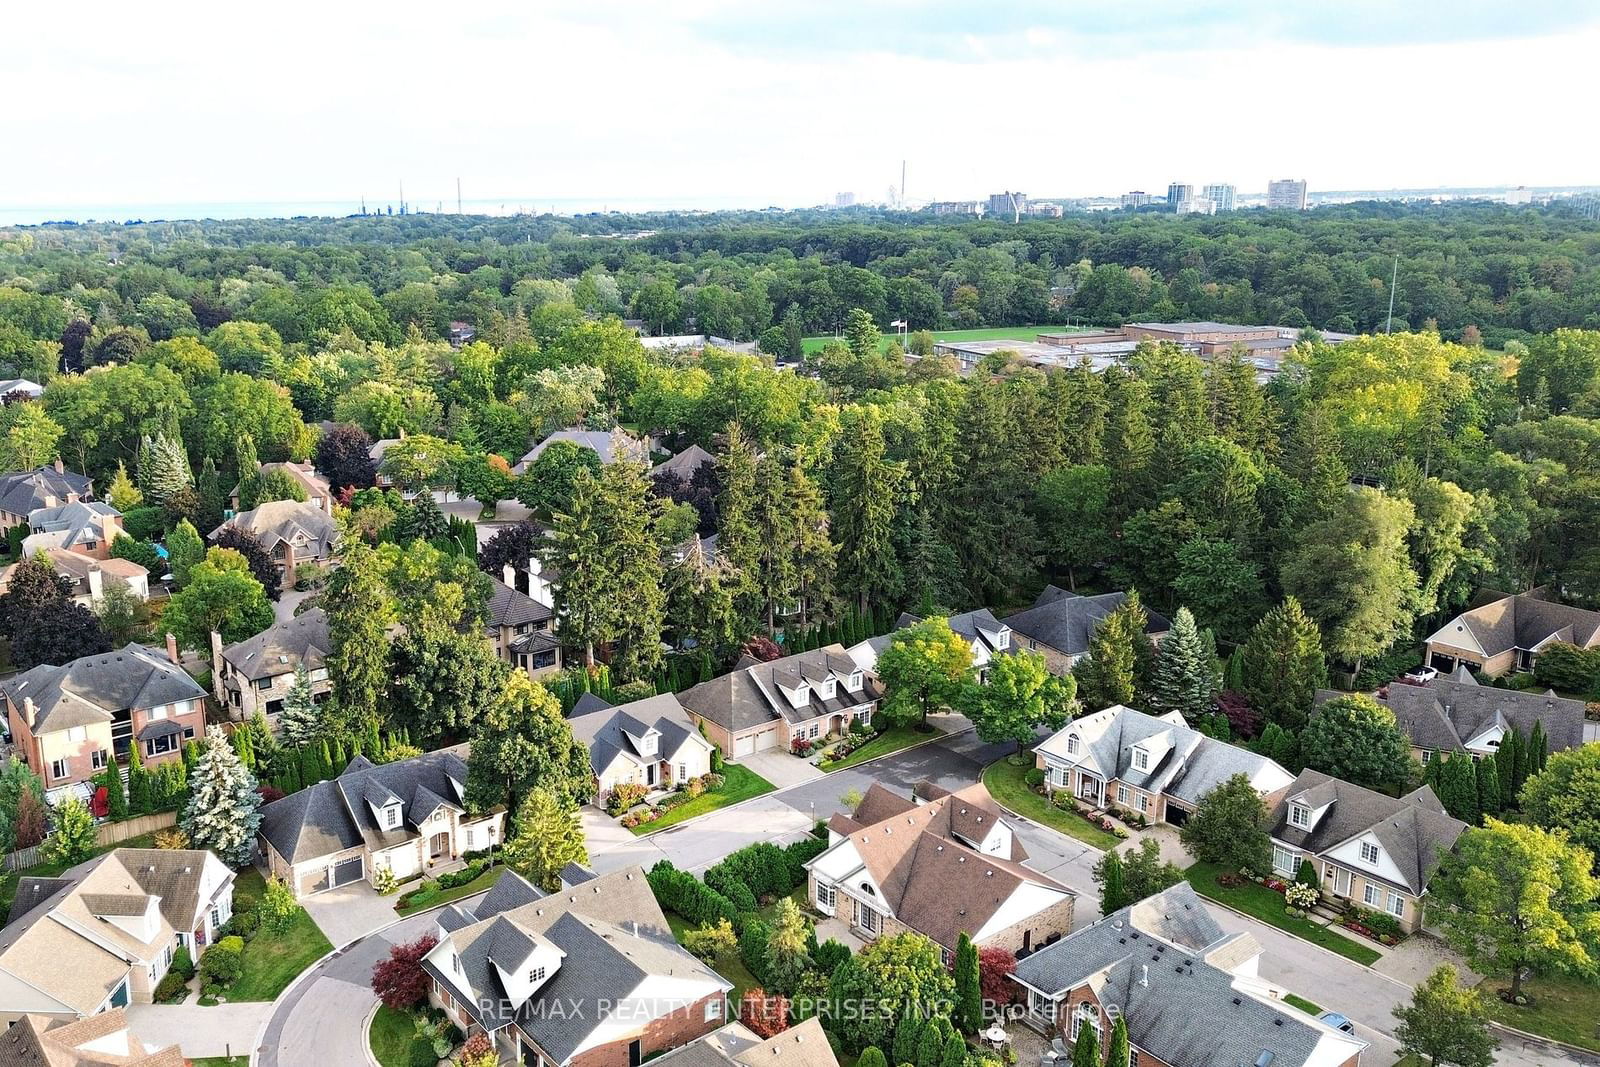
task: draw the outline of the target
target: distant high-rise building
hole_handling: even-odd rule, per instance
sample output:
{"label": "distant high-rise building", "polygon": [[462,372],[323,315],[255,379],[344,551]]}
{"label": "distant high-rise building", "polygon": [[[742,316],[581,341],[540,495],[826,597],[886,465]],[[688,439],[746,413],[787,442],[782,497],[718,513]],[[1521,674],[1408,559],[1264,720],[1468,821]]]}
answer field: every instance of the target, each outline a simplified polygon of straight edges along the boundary
{"label": "distant high-rise building", "polygon": [[1120,195],[1120,206],[1124,208],[1138,209],[1149,205],[1155,201],[1155,197],[1144,191],[1131,191]]}
{"label": "distant high-rise building", "polygon": [[1176,207],[1176,213],[1180,215],[1187,214],[1214,214],[1216,210],[1216,203],[1208,197],[1191,197],[1180,201]]}
{"label": "distant high-rise building", "polygon": [[1228,183],[1217,183],[1204,186],[1203,191],[1204,197],[1212,201],[1216,212],[1235,211],[1236,203],[1236,186]]}
{"label": "distant high-rise building", "polygon": [[1167,203],[1175,209],[1183,201],[1193,199],[1194,195],[1194,188],[1192,184],[1182,183],[1170,183],[1167,192]]}
{"label": "distant high-rise building", "polygon": [[992,194],[988,197],[985,213],[989,215],[1002,216],[1009,218],[1014,218],[1019,214],[1025,214],[1028,210],[1028,199],[1025,193],[1008,191],[997,194]]}
{"label": "distant high-rise building", "polygon": [[936,215],[978,215],[983,204],[977,201],[952,201],[950,202],[933,202],[929,204],[927,209]]}
{"label": "distant high-rise building", "polygon": [[834,203],[835,208],[844,208],[856,205],[856,195],[852,192],[840,192],[835,194]]}
{"label": "distant high-rise building", "polygon": [[1272,209],[1305,210],[1307,205],[1307,183],[1305,179],[1295,180],[1269,180],[1267,195],[1267,208]]}

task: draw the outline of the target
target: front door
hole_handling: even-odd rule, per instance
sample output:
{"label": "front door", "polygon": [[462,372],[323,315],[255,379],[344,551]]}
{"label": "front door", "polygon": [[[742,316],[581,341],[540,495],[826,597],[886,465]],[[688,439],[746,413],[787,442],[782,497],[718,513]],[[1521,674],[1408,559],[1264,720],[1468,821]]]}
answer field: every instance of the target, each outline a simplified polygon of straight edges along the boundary
{"label": "front door", "polygon": [[642,1049],[642,1039],[635,1039],[630,1042],[628,1047],[629,1063],[629,1067],[639,1067],[643,1060]]}
{"label": "front door", "polygon": [[448,854],[450,836],[448,830],[433,834],[430,840],[430,858],[437,859]]}
{"label": "front door", "polygon": [[207,943],[206,925],[203,921],[193,932],[193,939],[197,949],[206,945]]}
{"label": "front door", "polygon": [[654,787],[657,783],[658,773],[658,765],[653,761],[646,765],[645,771],[646,777],[646,785]]}

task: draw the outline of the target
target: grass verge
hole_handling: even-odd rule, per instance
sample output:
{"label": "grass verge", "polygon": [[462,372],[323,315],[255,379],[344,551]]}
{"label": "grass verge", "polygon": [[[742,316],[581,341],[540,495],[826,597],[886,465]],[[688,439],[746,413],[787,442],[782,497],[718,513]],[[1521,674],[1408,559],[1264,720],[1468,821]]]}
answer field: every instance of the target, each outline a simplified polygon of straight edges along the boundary
{"label": "grass verge", "polygon": [[373,1017],[368,1036],[370,1050],[375,1060],[383,1067],[433,1067],[437,1060],[430,1043],[418,1039],[415,1032],[415,1017],[412,1013],[397,1011],[380,1005]]}
{"label": "grass verge", "polygon": [[[230,1002],[273,1001],[303,971],[332,950],[332,945],[308,913],[302,910],[284,933],[277,935],[259,933],[245,944],[239,978],[225,995]],[[251,895],[259,900],[265,890],[260,872],[252,868],[240,873],[235,884],[235,893]]]}
{"label": "grass verge", "polygon": [[498,864],[485,871],[469,883],[449,890],[437,892],[420,900],[413,899],[406,907],[395,909],[398,916],[405,917],[486,891],[497,882],[506,869],[504,865]]}
{"label": "grass verge", "polygon": [[776,786],[754,772],[734,763],[725,763],[723,767],[724,783],[720,789],[707,793],[674,807],[655,820],[630,828],[635,835],[644,835],[733,804],[773,791]]}
{"label": "grass verge", "polygon": [[1023,779],[1031,766],[1013,766],[1003,757],[984,770],[982,777],[983,784],[996,802],[1018,814],[1059,831],[1103,851],[1115,847],[1121,840],[1076,814],[1058,809],[1043,796],[1034,792]]}
{"label": "grass verge", "polygon": [[892,726],[868,741],[848,756],[838,761],[824,761],[819,764],[820,769],[826,772],[844,769],[942,736],[944,732],[935,726],[931,732],[920,732],[913,726]]}
{"label": "grass verge", "polygon": [[1323,1010],[1317,1004],[1291,993],[1286,993],[1283,998],[1284,1002],[1312,1016],[1319,1016]]}
{"label": "grass verge", "polygon": [[1199,862],[1187,869],[1186,876],[1199,894],[1274,926],[1290,934],[1329,950],[1368,967],[1382,957],[1381,953],[1311,921],[1285,914],[1283,894],[1251,881],[1237,887],[1224,887],[1217,879],[1226,872],[1217,865]]}
{"label": "grass verge", "polygon": [[194,1067],[248,1067],[249,1061],[247,1056],[220,1056],[216,1057],[206,1057],[190,1058],[186,1061]]}
{"label": "grass verge", "polygon": [[1600,986],[1570,977],[1535,977],[1524,982],[1523,989],[1533,1002],[1526,1006],[1518,1006],[1503,1001],[1498,994],[1504,986],[1502,979],[1483,982],[1483,1001],[1490,1016],[1504,1025],[1600,1053]]}

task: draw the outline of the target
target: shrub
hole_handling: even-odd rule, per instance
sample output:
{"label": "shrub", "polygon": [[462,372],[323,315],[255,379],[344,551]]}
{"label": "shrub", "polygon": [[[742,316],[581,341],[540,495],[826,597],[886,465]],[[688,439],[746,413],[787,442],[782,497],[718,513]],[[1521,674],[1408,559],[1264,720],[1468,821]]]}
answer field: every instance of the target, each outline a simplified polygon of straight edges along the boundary
{"label": "shrub", "polygon": [[230,919],[224,928],[226,933],[238,936],[247,940],[255,936],[261,924],[260,914],[258,910],[253,909],[235,913]]}
{"label": "shrub", "polygon": [[398,881],[391,868],[381,867],[374,872],[373,880],[374,888],[382,895],[392,894],[398,887]]}
{"label": "shrub", "polygon": [[740,957],[753,976],[764,985],[768,983],[768,946],[771,939],[771,927],[765,922],[754,917],[747,919],[739,936],[739,951]]}
{"label": "shrub", "polygon": [[1024,779],[1025,785],[1031,789],[1040,789],[1044,784],[1046,775],[1042,769],[1035,767],[1027,770],[1024,775]]}
{"label": "shrub", "polygon": [[704,960],[710,961],[723,954],[735,952],[738,947],[738,939],[730,922],[726,919],[720,919],[714,924],[707,924],[693,930],[686,931],[683,938],[683,946],[693,954]]}
{"label": "shrub", "polygon": [[189,949],[181,943],[175,950],[168,974],[177,974],[185,981],[193,978],[196,970]]}
{"label": "shrub", "polygon": [[768,994],[758,986],[746,991],[739,1003],[739,1020],[761,1038],[770,1038],[788,1028],[789,1002],[779,994]]}
{"label": "shrub", "polygon": [[851,956],[848,947],[831,937],[820,944],[813,954],[813,962],[817,971],[823,975],[830,976],[836,968]]}
{"label": "shrub", "polygon": [[1595,693],[1600,687],[1600,650],[1580,648],[1571,644],[1558,642],[1545,646],[1534,666],[1533,677],[1538,685],[1587,695]]}
{"label": "shrub", "polygon": [[429,1045],[436,1059],[441,1059],[447,1056],[456,1043],[459,1031],[443,1017],[434,1017],[419,1015],[415,1021],[415,1036]]}
{"label": "shrub", "polygon": [[625,782],[614,786],[606,796],[604,810],[614,817],[619,815],[641,802],[647,793],[646,787],[640,783]]}
{"label": "shrub", "polygon": [[199,971],[205,986],[227,987],[237,979],[242,968],[243,938],[237,935],[230,935],[222,938],[209,947],[202,956]]}
{"label": "shrub", "polygon": [[467,1039],[456,1062],[459,1067],[497,1067],[500,1062],[499,1053],[495,1050],[492,1040],[485,1034],[479,1031]]}
{"label": "shrub", "polygon": [[1296,882],[1288,885],[1284,892],[1286,903],[1289,907],[1304,910],[1311,909],[1317,903],[1320,894],[1315,887],[1304,883]]}
{"label": "shrub", "polygon": [[722,788],[726,780],[725,775],[719,771],[715,770],[699,777],[705,790],[709,792],[714,792]]}
{"label": "shrub", "polygon": [[725,887],[726,891],[722,894],[729,900],[737,912],[741,915],[756,911],[759,907],[759,902],[750,888],[742,883],[734,883]]}
{"label": "shrub", "polygon": [[158,1003],[177,1003],[186,998],[188,992],[185,978],[170,969],[167,974],[160,980],[153,994],[153,999]]}
{"label": "shrub", "polygon": [[[438,943],[432,935],[424,935],[415,941],[392,946],[387,958],[381,960],[372,968],[371,989],[386,1006],[395,1011],[406,1011],[423,1002],[427,995],[431,980],[421,965],[422,958]],[[440,1056],[448,1052],[448,1048]]]}
{"label": "shrub", "polygon": [[1304,859],[1299,866],[1295,879],[1297,883],[1319,889],[1320,882],[1314,865],[1310,859]]}
{"label": "shrub", "polygon": [[174,826],[157,830],[154,835],[155,848],[167,850],[181,850],[190,848],[190,840],[187,834],[180,828]]}
{"label": "shrub", "polygon": [[271,934],[282,934],[290,927],[303,910],[284,881],[276,876],[267,879],[260,905],[255,914],[259,915],[261,928]]}
{"label": "shrub", "polygon": [[661,860],[649,871],[647,879],[658,902],[664,910],[673,911],[695,925],[705,925],[724,918],[736,925],[739,917],[734,905],[726,896],[712,889],[687,872],[680,871],[667,860]]}
{"label": "shrub", "polygon": [[791,753],[797,756],[804,757],[809,756],[814,746],[813,742],[809,739],[805,738],[794,738],[791,743]]}

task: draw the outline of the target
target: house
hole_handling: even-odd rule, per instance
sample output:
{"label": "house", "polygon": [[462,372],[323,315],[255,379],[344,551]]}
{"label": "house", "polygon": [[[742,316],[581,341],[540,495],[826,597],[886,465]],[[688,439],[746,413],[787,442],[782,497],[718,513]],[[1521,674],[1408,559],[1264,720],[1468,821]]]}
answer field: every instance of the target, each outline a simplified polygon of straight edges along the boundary
{"label": "house", "polygon": [[1027,854],[981,783],[953,793],[925,783],[918,790],[925,800],[906,799],[874,782],[851,816],[835,815],[829,824],[829,848],[807,863],[809,898],[822,914],[839,916],[864,940],[913,930],[941,945],[948,963],[963,932],[979,945],[1000,947],[1024,954],[1071,931],[1076,895],[1070,888],[1022,865]]}
{"label": "house", "polygon": [[[486,894],[458,903],[448,904],[436,913],[436,940],[442,940],[450,933],[545,897],[545,893],[514,871],[506,869]],[[563,881],[563,888],[573,888]]]}
{"label": "house", "polygon": [[467,765],[463,757],[453,750],[441,750],[379,766],[358,755],[334,780],[319,782],[263,807],[258,840],[268,873],[283,878],[298,898],[366,879],[370,882],[384,869],[400,881],[501,841],[505,811],[470,812],[465,804]]}
{"label": "house", "polygon": [[[91,608],[101,602],[108,582],[122,582],[141,600],[149,599],[149,574],[146,568],[130,561],[114,557],[100,559],[67,549],[51,547],[42,550],[58,575],[68,578],[72,584],[70,597],[74,603]],[[8,589],[11,577],[19,563],[0,568],[0,595]]]}
{"label": "house", "polygon": [[44,391],[44,387],[30,380],[24,379],[8,379],[0,381],[0,397],[7,404],[23,400],[31,400],[38,399]]}
{"label": "house", "polygon": [[372,461],[375,472],[375,486],[386,489],[393,487],[393,480],[382,471],[382,462],[388,450],[392,447],[403,441],[406,435],[404,430],[399,430],[399,437],[379,439],[373,442],[369,449],[369,457]]}
{"label": "house", "polygon": [[27,1013],[69,1020],[127,1006],[131,1002],[148,1003],[180,945],[196,959],[231,917],[235,873],[208,851],[118,848],[53,877],[21,877],[8,921],[0,933],[0,1018],[10,1022]]}
{"label": "house", "polygon": [[53,548],[67,549],[95,559],[109,559],[111,542],[123,531],[122,514],[108,504],[94,501],[71,500],[63,504],[35,509],[28,517],[30,533],[22,542],[22,553],[26,555]]}
{"label": "house", "polygon": [[[261,464],[259,468],[260,475],[275,471],[284,473],[304,490],[307,503],[332,516],[334,504],[334,495],[327,480],[318,474],[311,463],[271,462]],[[238,512],[240,504],[240,486],[236,485],[230,493],[229,506],[231,512]]]}
{"label": "house", "polygon": [[[1082,596],[1050,584],[1039,595],[1032,606],[1003,620],[1013,633],[1013,644],[1042,653],[1051,671],[1058,674],[1066,673],[1076,661],[1088,653],[1092,636],[1102,620],[1122,604],[1128,595],[1122,591],[1090,596]],[[1171,626],[1166,618],[1146,608],[1147,620],[1145,633],[1158,643]]]}
{"label": "house", "polygon": [[1104,1049],[1116,1017],[1125,1019],[1135,1067],[1357,1067],[1367,1043],[1283,1002],[1283,992],[1258,978],[1261,948],[1251,933],[1225,933],[1187,882],[1115,912],[1020,961],[1012,978],[1026,991],[1026,1025],[1072,1045],[1082,1025],[1092,1028]]}
{"label": "house", "polygon": [[[973,664],[980,681],[987,681],[988,667],[995,657],[1015,651],[1010,626],[996,619],[989,609],[981,608],[949,616],[947,621],[951,631],[966,641],[971,649]],[[870,640],[853,647],[850,653],[854,659],[858,648],[866,647],[871,650],[872,667],[876,665],[876,657],[888,644],[888,634],[885,639],[875,647]],[[923,617],[909,613],[903,613],[896,622],[896,630],[913,626],[923,621]]]}
{"label": "house", "polygon": [[1293,880],[1303,860],[1310,860],[1317,873],[1322,893],[1336,902],[1392,915],[1406,932],[1416,931],[1423,923],[1421,899],[1443,852],[1451,850],[1468,825],[1449,816],[1432,790],[1425,785],[1398,799],[1307,769],[1294,781],[1271,812],[1269,832],[1273,843],[1273,869],[1281,876]]}
{"label": "house", "polygon": [[492,588],[487,608],[485,631],[498,656],[535,680],[557,672],[562,668],[560,647],[553,630],[554,612],[550,606],[498,579],[491,578]]}
{"label": "house", "polygon": [[322,702],[332,690],[326,661],[332,647],[324,608],[314,607],[286,621],[277,622],[260,633],[224,648],[216,630],[211,635],[213,689],[216,697],[234,721],[248,720],[259,710],[270,716],[282,711],[284,700],[294,683],[298,668],[307,671],[314,701]]}
{"label": "house", "polygon": [[652,468],[651,472],[652,476],[671,475],[685,483],[691,482],[700,468],[708,464],[715,465],[715,457],[697,444],[692,445]]}
{"label": "house", "polygon": [[1036,766],[1045,772],[1047,787],[1067,790],[1096,809],[1112,807],[1142,815],[1147,820],[1180,825],[1206,794],[1236,774],[1244,773],[1270,804],[1293,780],[1293,775],[1272,760],[1190,729],[1179,712],[1153,716],[1119,705],[1073,720],[1036,747]]}
{"label": "house", "polygon": [[421,961],[432,982],[428,1000],[464,1032],[490,1034],[503,1060],[549,1067],[620,1067],[637,1064],[724,1027],[731,984],[677,944],[641,867],[633,866],[602,875],[580,886],[514,906],[448,932]]}
{"label": "house", "polygon": [[839,1067],[819,1017],[813,1016],[764,1040],[740,1022],[735,1022],[660,1057],[652,1062],[673,1067]]}
{"label": "house", "polygon": [[267,551],[278,568],[282,589],[291,589],[295,583],[295,571],[301,564],[312,563],[325,566],[332,562],[337,550],[340,535],[337,525],[330,515],[308,502],[286,501],[271,501],[259,505],[253,509],[236,514],[208,535],[213,540],[229,526],[252,534]]}
{"label": "house", "polygon": [[113,760],[124,762],[131,746],[136,743],[146,764],[179,758],[183,743],[202,734],[205,726],[205,690],[180,666],[175,641],[169,636],[166,654],[135,642],[112,652],[83,657],[62,666],[39,664],[0,683],[10,733],[18,756],[42,777],[51,800],[70,787],[84,794],[87,783]]}
{"label": "house", "polygon": [[730,673],[699,684],[679,695],[679,700],[697,726],[732,759],[771,748],[790,749],[795,741],[842,734],[856,721],[867,725],[882,695],[876,676],[860,667],[838,643],[764,663],[744,656]]}
{"label": "house", "polygon": [[38,509],[53,507],[70,501],[91,499],[95,493],[92,479],[66,470],[59,457],[54,463],[29,471],[0,474],[0,529],[27,524],[30,514]]}
{"label": "house", "polygon": [[674,695],[666,693],[614,707],[592,694],[586,694],[567,721],[575,737],[587,745],[600,797],[623,783],[635,783],[652,792],[676,787],[710,772],[714,744],[702,736]]}
{"label": "house", "polygon": [[130,1031],[125,1008],[115,1008],[90,1017],[70,1021],[42,1014],[23,1015],[0,1035],[0,1063],[46,1067],[103,1067],[115,1063],[121,1067],[187,1067],[189,1062],[176,1044],[158,1049],[147,1045]]}
{"label": "house", "polygon": [[1577,608],[1547,599],[1542,589],[1527,593],[1501,596],[1464,611],[1426,638],[1427,662],[1442,674],[1454,672],[1460,665],[1494,678],[1512,671],[1531,670],[1540,650],[1550,643],[1563,642],[1586,648],[1600,647],[1600,611]]}
{"label": "house", "polygon": [[[1422,686],[1394,682],[1378,700],[1393,711],[1401,728],[1411,740],[1413,754],[1425,764],[1438,755],[1464,751],[1476,759],[1495,755],[1506,733],[1513,729],[1527,738],[1536,723],[1541,725],[1547,744],[1547,753],[1560,751],[1584,744],[1585,702],[1556,696],[1553,691],[1523,691],[1480,685],[1467,667],[1459,665],[1453,675],[1441,676]],[[1318,703],[1342,694],[1331,691],[1318,691]]]}
{"label": "house", "polygon": [[513,466],[513,473],[522,475],[538,456],[553,443],[563,441],[588,449],[596,453],[602,464],[625,462],[647,463],[649,458],[649,442],[635,437],[620,428],[604,431],[595,431],[578,428],[556,430],[536,445]]}

